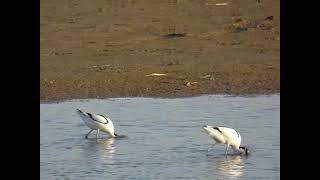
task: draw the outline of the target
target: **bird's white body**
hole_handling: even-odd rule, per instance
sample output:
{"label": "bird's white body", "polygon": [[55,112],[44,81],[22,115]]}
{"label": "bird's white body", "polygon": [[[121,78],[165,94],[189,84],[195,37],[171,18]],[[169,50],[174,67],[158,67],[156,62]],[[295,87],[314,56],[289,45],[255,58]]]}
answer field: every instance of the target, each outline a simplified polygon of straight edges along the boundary
{"label": "bird's white body", "polygon": [[217,143],[220,144],[225,144],[227,145],[226,150],[226,154],[229,146],[231,146],[232,147],[234,151],[241,153],[248,153],[248,150],[244,147],[240,146],[241,144],[241,137],[240,133],[235,130],[231,128],[223,127],[217,127],[205,125],[203,128],[204,130],[208,135],[210,137]]}
{"label": "bird's white body", "polygon": [[79,114],[81,118],[84,122],[91,130],[87,135],[86,138],[93,130],[97,130],[99,134],[99,132],[100,130],[108,134],[112,137],[116,137],[117,135],[115,132],[113,122],[108,118],[102,115],[95,114],[84,112],[78,109],[77,108],[77,113]]}

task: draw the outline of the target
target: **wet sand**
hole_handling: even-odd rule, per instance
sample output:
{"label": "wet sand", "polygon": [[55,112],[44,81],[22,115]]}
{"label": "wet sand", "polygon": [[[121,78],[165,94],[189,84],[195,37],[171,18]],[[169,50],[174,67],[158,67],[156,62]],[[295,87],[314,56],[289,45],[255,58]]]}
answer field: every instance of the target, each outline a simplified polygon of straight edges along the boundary
{"label": "wet sand", "polygon": [[[61,100],[79,98],[96,98],[134,96],[170,97],[192,96],[204,94],[267,94],[280,92],[280,1],[274,0],[243,0],[235,1],[227,0],[193,1],[182,0],[152,1],[143,0],[139,1],[131,0],[94,0],[90,1],[80,0],[40,0],[40,96],[41,100]],[[150,75],[154,73],[163,74],[160,76]],[[222,5],[217,3],[228,3]]]}

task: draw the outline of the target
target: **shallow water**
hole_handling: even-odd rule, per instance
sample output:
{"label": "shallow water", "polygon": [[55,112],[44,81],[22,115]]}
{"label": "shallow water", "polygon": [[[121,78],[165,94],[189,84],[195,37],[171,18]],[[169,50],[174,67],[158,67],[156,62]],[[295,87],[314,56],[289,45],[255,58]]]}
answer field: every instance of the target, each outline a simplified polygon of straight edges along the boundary
{"label": "shallow water", "polygon": [[[78,100],[69,101],[60,103],[40,104],[40,173],[41,179],[150,179],[280,179],[280,95],[246,97],[232,96],[212,95],[188,98],[167,99],[141,98],[125,98]],[[207,149],[214,142],[204,132],[201,128],[204,124],[232,127],[239,131],[242,137],[242,144],[248,146],[251,152],[250,156],[229,155],[226,159],[224,155],[225,145],[216,145],[207,155]],[[83,138],[89,130],[75,112],[76,107],[89,112],[105,114],[113,120],[117,133],[128,136],[124,138],[112,139],[103,133],[99,133],[99,139],[95,140],[95,131],[91,134],[89,139]],[[228,152],[232,154],[232,149]]]}

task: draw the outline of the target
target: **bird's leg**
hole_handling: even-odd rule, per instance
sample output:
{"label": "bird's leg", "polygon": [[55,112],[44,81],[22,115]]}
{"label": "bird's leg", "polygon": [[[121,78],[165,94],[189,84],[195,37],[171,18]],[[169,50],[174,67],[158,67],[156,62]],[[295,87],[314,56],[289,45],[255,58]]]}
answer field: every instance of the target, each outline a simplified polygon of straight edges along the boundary
{"label": "bird's leg", "polygon": [[217,143],[215,143],[211,145],[207,150],[208,153],[216,144]]}
{"label": "bird's leg", "polygon": [[98,128],[97,130],[96,139],[98,139],[98,135],[100,130]]}
{"label": "bird's leg", "polygon": [[228,147],[229,149],[229,144],[227,144],[225,152],[225,155],[227,155]]}
{"label": "bird's leg", "polygon": [[89,134],[94,130],[90,130],[85,137],[87,139]]}

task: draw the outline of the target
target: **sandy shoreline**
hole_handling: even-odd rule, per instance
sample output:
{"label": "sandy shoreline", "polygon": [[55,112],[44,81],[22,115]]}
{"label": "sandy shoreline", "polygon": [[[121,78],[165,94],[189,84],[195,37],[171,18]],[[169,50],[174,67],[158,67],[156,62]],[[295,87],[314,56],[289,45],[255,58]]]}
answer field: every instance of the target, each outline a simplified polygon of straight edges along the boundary
{"label": "sandy shoreline", "polygon": [[99,100],[107,100],[122,99],[141,98],[163,99],[178,99],[191,98],[205,96],[214,96],[233,97],[253,97],[262,96],[266,97],[273,96],[280,96],[280,92],[274,92],[276,93],[257,94],[203,94],[191,96],[182,96],[176,97],[178,96],[172,97],[164,97],[146,96],[140,96],[142,97],[132,96],[114,97],[95,98],[84,98],[70,99],[66,99],[48,100],[40,100],[40,104],[51,104],[60,103],[68,101],[80,101]]}
{"label": "sandy shoreline", "polygon": [[[279,79],[277,78],[279,69],[275,68],[264,70],[258,70],[257,72],[251,73],[252,69],[248,68],[245,72],[233,70],[221,70],[221,72],[205,73],[198,75],[198,73],[187,74],[184,76],[179,76],[175,77],[176,74],[168,72],[166,76],[148,76],[140,74],[130,76],[130,73],[122,75],[111,80],[104,80],[103,75],[98,80],[97,76],[93,76],[92,81],[85,81],[82,79],[75,79],[71,82],[64,79],[54,80],[51,84],[49,80],[44,80],[42,87],[46,88],[42,92],[41,100],[63,100],[72,99],[95,98],[126,97],[164,97],[168,98],[181,97],[197,96],[205,94],[230,94],[243,95],[266,94],[280,93]],[[250,68],[258,69],[255,64],[255,66]],[[181,71],[179,74],[183,74]]]}

